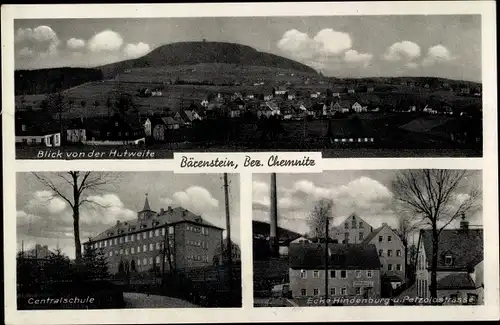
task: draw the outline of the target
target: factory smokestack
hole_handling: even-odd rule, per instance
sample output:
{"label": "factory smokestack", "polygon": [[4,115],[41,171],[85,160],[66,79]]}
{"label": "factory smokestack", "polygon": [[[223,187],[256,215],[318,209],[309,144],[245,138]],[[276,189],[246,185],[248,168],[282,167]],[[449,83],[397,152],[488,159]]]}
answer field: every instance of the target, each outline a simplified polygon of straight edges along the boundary
{"label": "factory smokestack", "polygon": [[276,173],[271,173],[271,196],[270,200],[271,205],[270,222],[270,234],[269,238],[270,252],[272,257],[277,257],[279,254],[279,246],[277,230],[278,226],[278,220],[277,201],[276,178]]}

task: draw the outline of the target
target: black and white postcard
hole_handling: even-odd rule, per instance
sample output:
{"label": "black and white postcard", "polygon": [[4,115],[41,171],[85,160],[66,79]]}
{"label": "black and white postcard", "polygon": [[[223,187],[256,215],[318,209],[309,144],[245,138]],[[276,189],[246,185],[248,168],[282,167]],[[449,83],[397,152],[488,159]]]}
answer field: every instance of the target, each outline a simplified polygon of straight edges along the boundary
{"label": "black and white postcard", "polygon": [[50,172],[18,173],[16,195],[17,251],[16,261],[17,306],[19,310],[60,309],[240,307],[241,303],[241,264],[239,243],[239,186],[238,175],[175,175],[170,172],[122,172],[66,171]]}
{"label": "black and white postcard", "polygon": [[17,159],[142,159],[171,158],[173,152],[320,151],[327,157],[482,157],[483,86],[482,81],[481,15],[396,15],[362,16],[228,17],[73,19],[15,19],[14,24],[14,74],[16,155]]}
{"label": "black and white postcard", "polygon": [[449,321],[500,320],[500,263],[498,247],[498,124],[496,45],[496,9],[494,1],[366,2],[227,3],[10,5],[2,7],[2,115],[5,319],[11,325],[189,323],[334,322]]}
{"label": "black and white postcard", "polygon": [[484,305],[484,245],[482,207],[482,173],[476,170],[420,170],[380,170],[330,171],[319,174],[254,174],[253,186],[253,231],[254,301],[256,307],[263,307],[401,305]]}

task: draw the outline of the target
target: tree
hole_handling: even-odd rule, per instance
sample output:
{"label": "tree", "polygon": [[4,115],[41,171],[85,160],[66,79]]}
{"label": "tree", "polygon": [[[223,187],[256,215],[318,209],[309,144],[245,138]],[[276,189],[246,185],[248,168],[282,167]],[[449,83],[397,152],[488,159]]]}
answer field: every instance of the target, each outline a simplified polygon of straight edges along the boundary
{"label": "tree", "polygon": [[47,199],[49,201],[57,197],[62,199],[69,205],[72,210],[73,226],[75,249],[75,257],[78,264],[81,260],[82,254],[80,236],[80,208],[87,204],[102,207],[106,207],[87,197],[88,192],[97,192],[107,185],[112,183],[117,174],[85,171],[86,172],[74,171],[62,172],[52,173],[53,177],[47,176],[41,174],[33,173],[39,182],[51,191],[52,195]]}
{"label": "tree", "polygon": [[[214,265],[225,264],[228,262],[228,245],[227,238],[224,238],[223,242],[218,245],[214,252],[214,256],[213,263]],[[232,251],[231,258],[232,262],[240,260],[240,250],[239,246],[232,242],[231,245]]]}
{"label": "tree", "polygon": [[94,100],[93,104],[94,108],[94,115],[96,111],[97,113],[97,107],[101,106],[100,105],[100,102],[98,100]]}
{"label": "tree", "polygon": [[131,95],[126,93],[119,93],[116,100],[115,99],[116,108],[118,109],[119,113],[125,113],[133,109],[135,106],[133,99]]}
{"label": "tree", "polygon": [[[310,232],[313,237],[323,238],[326,234],[326,230],[327,222],[332,226],[333,220],[333,216],[332,212],[333,206],[333,200],[324,198],[317,201],[314,206],[311,212],[308,220]],[[328,233],[330,230],[328,228]]]}
{"label": "tree", "polygon": [[395,178],[392,185],[394,198],[408,213],[416,215],[422,223],[430,227],[432,235],[432,249],[430,293],[432,298],[437,298],[437,270],[439,243],[439,237],[442,231],[451,223],[463,214],[472,212],[478,209],[478,200],[481,194],[479,189],[472,187],[466,189],[463,184],[467,179],[470,173],[466,170],[435,170],[425,169],[423,170],[409,170],[398,173]]}
{"label": "tree", "polygon": [[396,232],[400,238],[402,242],[404,248],[405,260],[405,275],[406,281],[408,278],[408,264],[409,243],[410,235],[419,228],[419,224],[416,219],[417,219],[416,215],[407,213],[403,210],[398,213],[399,216],[397,220],[398,224],[397,225]]}
{"label": "tree", "polygon": [[89,239],[89,244],[85,246],[85,248],[82,260],[85,268],[85,272],[87,279],[101,279],[105,278],[109,275],[108,270],[108,265],[105,253],[102,248],[96,247],[94,248]]}

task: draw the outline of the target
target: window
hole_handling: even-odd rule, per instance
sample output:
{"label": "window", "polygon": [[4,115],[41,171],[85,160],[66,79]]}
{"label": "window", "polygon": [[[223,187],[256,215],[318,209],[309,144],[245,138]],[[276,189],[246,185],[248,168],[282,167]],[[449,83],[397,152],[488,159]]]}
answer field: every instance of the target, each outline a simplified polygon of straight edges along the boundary
{"label": "window", "polygon": [[387,242],[391,242],[392,240],[392,236],[388,236],[387,240],[389,241]]}
{"label": "window", "polygon": [[381,248],[379,251],[379,256],[383,256],[383,251]]}
{"label": "window", "polygon": [[160,244],[158,241],[155,246],[156,248],[156,250],[160,250]]}
{"label": "window", "polygon": [[123,253],[123,249],[119,249],[121,250],[119,251],[121,256]]}
{"label": "window", "polygon": [[135,249],[133,246],[131,249],[131,254],[134,254],[135,253]]}
{"label": "window", "polygon": [[452,256],[448,255],[446,256],[445,257],[445,265],[449,266],[450,265],[452,264]]}
{"label": "window", "polygon": [[165,234],[165,228],[162,228],[161,231],[161,235],[164,236]]}
{"label": "window", "polygon": [[352,222],[351,228],[353,229],[357,229],[356,228],[357,223],[355,219],[353,219]]}
{"label": "window", "polygon": [[143,265],[147,265],[147,258],[143,258]]}
{"label": "window", "polygon": [[133,233],[130,237],[130,241],[133,242],[134,241],[134,237]]}
{"label": "window", "polygon": [[330,270],[330,278],[336,278],[336,271],[334,270]]}
{"label": "window", "polygon": [[397,264],[396,266],[396,270],[399,271],[401,271],[401,264]]}
{"label": "window", "polygon": [[147,246],[145,243],[143,246],[143,252],[147,252]]}
{"label": "window", "polygon": [[107,240],[105,240],[104,243],[104,247],[107,247]]}
{"label": "window", "polygon": [[367,276],[367,278],[372,278],[372,271],[371,270],[367,270],[366,274]]}
{"label": "window", "polygon": [[147,233],[145,232],[141,233],[143,234],[143,239],[146,239],[147,237]]}
{"label": "window", "polygon": [[140,246],[138,246],[137,249],[137,253],[140,253]]}
{"label": "window", "polygon": [[378,239],[379,242],[382,242],[383,240],[383,236],[379,236]]}
{"label": "window", "polygon": [[341,295],[346,295],[347,293],[347,288],[346,287],[342,287],[341,290]]}
{"label": "window", "polygon": [[345,229],[349,229],[349,225],[346,221],[345,225]]}
{"label": "window", "polygon": [[361,271],[357,270],[356,273],[356,278],[360,278],[361,276]]}
{"label": "window", "polygon": [[361,288],[360,287],[356,287],[355,290],[356,295],[360,295],[361,293]]}
{"label": "window", "polygon": [[359,232],[359,240],[363,240],[363,232]]}
{"label": "window", "polygon": [[149,232],[149,238],[152,238],[154,233],[152,230]]}
{"label": "window", "polygon": [[152,265],[153,263],[153,259],[151,256],[149,259],[149,264]]}
{"label": "window", "polygon": [[173,234],[174,232],[174,228],[175,227],[171,226],[169,228],[169,234]]}
{"label": "window", "polygon": [[154,245],[155,244],[151,243],[149,245],[149,250],[152,251],[154,250]]}
{"label": "window", "polygon": [[345,279],[347,275],[347,271],[345,270],[341,270],[340,273],[340,277],[344,279]]}
{"label": "window", "polygon": [[156,264],[160,264],[160,256],[156,256]]}
{"label": "window", "polygon": [[388,257],[392,256],[392,251],[390,248],[387,252],[387,256],[390,256]]}
{"label": "window", "polygon": [[401,256],[401,250],[397,249],[399,250],[396,250],[396,256]]}
{"label": "window", "polygon": [[306,279],[307,277],[307,270],[302,270],[300,274],[300,278],[302,279]]}
{"label": "window", "polygon": [[141,261],[139,258],[137,261],[137,265],[140,266],[141,265]]}
{"label": "window", "polygon": [[313,278],[319,278],[319,271],[318,270],[314,270],[313,273]]}
{"label": "window", "polygon": [[120,244],[123,243],[123,237],[121,237],[120,236],[119,241]]}
{"label": "window", "polygon": [[305,289],[301,289],[301,296],[306,296],[307,294],[307,290]]}
{"label": "window", "polygon": [[117,238],[114,238],[114,244],[116,245],[118,243]]}
{"label": "window", "polygon": [[113,251],[110,251],[109,254],[110,257],[113,256]]}
{"label": "window", "polygon": [[330,288],[330,295],[336,295],[336,288],[332,287],[334,288]]}
{"label": "window", "polygon": [[388,264],[388,271],[392,271],[392,264]]}
{"label": "window", "polygon": [[137,236],[137,240],[140,240],[140,233],[139,233],[135,236]]}
{"label": "window", "polygon": [[363,222],[359,222],[359,228],[362,229],[364,228],[364,226]]}
{"label": "window", "polygon": [[313,295],[315,296],[319,295],[319,289],[318,288],[314,288],[313,291]]}
{"label": "window", "polygon": [[159,236],[160,232],[159,229],[156,229],[155,232],[155,236]]}
{"label": "window", "polygon": [[128,237],[127,234],[124,238],[125,243],[129,242],[128,241]]}

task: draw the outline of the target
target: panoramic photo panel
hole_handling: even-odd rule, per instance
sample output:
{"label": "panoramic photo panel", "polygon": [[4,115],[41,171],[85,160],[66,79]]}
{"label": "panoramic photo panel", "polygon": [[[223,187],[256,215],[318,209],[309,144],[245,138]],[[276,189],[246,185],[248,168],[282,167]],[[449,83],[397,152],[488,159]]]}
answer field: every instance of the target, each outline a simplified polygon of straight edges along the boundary
{"label": "panoramic photo panel", "polygon": [[57,172],[17,173],[17,212],[17,310],[68,309],[241,307],[241,279],[239,203],[239,176],[235,174],[211,174],[175,175],[170,172],[103,172],[71,171]]}
{"label": "panoramic photo panel", "polygon": [[21,159],[141,159],[172,158],[174,152],[320,151],[325,158],[346,157],[482,157],[482,118],[481,15],[387,15],[383,16],[248,17],[215,17],[15,20],[15,112],[16,158]]}
{"label": "panoramic photo panel", "polygon": [[482,204],[482,172],[474,170],[413,169],[409,170],[358,170],[326,171],[321,174],[253,174],[253,232],[254,307],[369,306],[484,305],[484,251]]}

